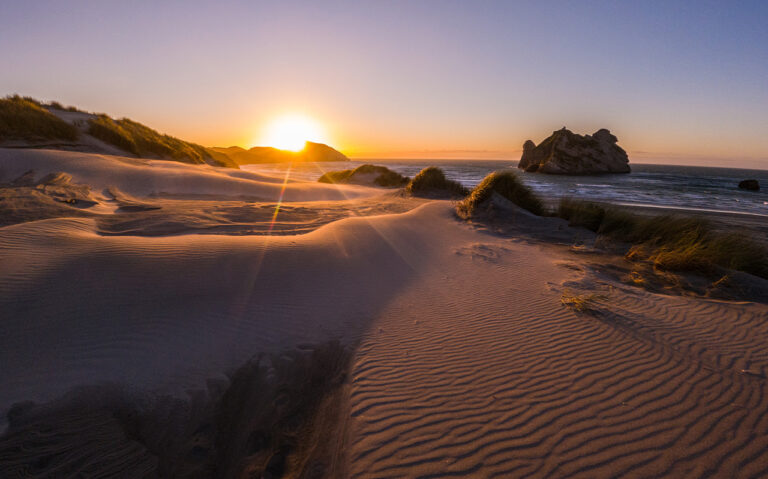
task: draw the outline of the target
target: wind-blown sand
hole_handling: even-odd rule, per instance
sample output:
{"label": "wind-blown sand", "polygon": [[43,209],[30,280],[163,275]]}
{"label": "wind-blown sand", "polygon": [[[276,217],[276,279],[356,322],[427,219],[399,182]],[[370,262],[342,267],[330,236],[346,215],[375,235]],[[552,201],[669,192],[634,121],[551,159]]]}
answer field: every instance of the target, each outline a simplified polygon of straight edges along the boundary
{"label": "wind-blown sand", "polygon": [[[409,199],[371,188],[290,182],[283,196],[286,219],[278,235],[267,234],[284,179],[240,171],[76,153],[0,150],[0,181],[8,181],[33,168],[39,175],[64,170],[77,183],[89,183],[100,202],[114,201],[101,190],[112,187],[161,209],[136,212],[134,229],[107,230],[122,213],[104,210],[90,217],[58,217],[0,227],[0,414],[21,401],[49,402],[77,386],[111,382],[139,391],[171,392],[184,398],[258,353],[285,351],[336,338],[355,349],[350,374],[337,403],[344,437],[335,445],[342,461],[338,474],[353,477],[760,477],[768,474],[768,304],[653,293],[614,281],[569,245],[576,235],[589,244],[590,234],[570,231],[560,220],[535,218],[517,211],[505,233],[457,220],[450,202]],[[248,215],[234,231],[214,227],[222,218],[209,216],[208,235],[199,234],[197,209],[218,203],[268,211],[262,223]],[[561,304],[561,295],[594,294],[590,310],[580,313]],[[172,217],[196,216],[171,231],[149,227],[165,209],[164,229]],[[153,464],[126,452],[125,475]],[[0,462],[13,463],[17,459],[0,439]],[[95,463],[105,470],[109,455]]]}
{"label": "wind-blown sand", "polygon": [[[109,155],[51,150],[15,149],[0,148],[0,179],[17,178],[27,171],[34,170],[40,177],[52,172],[63,171],[73,176],[73,182],[86,184],[97,190],[113,187],[125,193],[138,196],[161,195],[236,197],[246,197],[252,200],[277,201],[283,189],[284,178],[269,176],[242,170],[193,165],[170,161],[141,159]],[[331,185],[309,182],[301,182],[301,187],[285,189],[283,201],[298,201],[341,200],[373,195],[369,188],[351,187],[341,189]]]}

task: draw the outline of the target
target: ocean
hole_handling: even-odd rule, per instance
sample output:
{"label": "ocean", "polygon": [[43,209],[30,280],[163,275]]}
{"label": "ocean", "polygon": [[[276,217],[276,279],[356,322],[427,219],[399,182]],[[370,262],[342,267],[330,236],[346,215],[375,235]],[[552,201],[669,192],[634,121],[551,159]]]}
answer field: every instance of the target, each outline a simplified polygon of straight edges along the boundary
{"label": "ocean", "polygon": [[[632,164],[632,173],[588,176],[565,176],[524,173],[516,168],[517,161],[497,160],[382,160],[312,163],[292,165],[289,177],[296,179],[317,180],[324,172],[352,168],[367,163],[383,165],[404,175],[413,176],[426,166],[438,166],[444,170],[447,177],[456,180],[469,187],[474,187],[490,172],[498,170],[511,170],[518,172],[523,181],[542,197],[552,202],[562,197],[568,197],[626,205],[735,213],[768,217],[768,170],[755,170],[707,167],[640,164]],[[243,167],[246,169],[284,175],[289,167],[285,164],[260,164]],[[747,178],[756,179],[761,183],[762,190],[758,192],[740,190],[737,186],[740,181]]]}

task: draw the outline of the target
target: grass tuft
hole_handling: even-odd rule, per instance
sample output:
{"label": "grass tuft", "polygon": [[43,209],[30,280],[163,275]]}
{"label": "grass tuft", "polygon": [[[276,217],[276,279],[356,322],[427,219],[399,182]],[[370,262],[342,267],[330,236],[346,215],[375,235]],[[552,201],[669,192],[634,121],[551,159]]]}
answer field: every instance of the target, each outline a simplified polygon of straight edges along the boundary
{"label": "grass tuft", "polygon": [[62,120],[48,111],[36,99],[14,95],[0,99],[0,141],[15,140],[32,141],[51,140],[76,141],[79,135],[78,128]]}
{"label": "grass tuft", "polygon": [[318,179],[319,182],[336,184],[353,182],[356,175],[377,175],[372,181],[377,185],[383,187],[399,187],[403,186],[408,182],[408,178],[400,174],[385,167],[369,164],[365,164],[354,169],[350,169],[338,171],[327,172]]}
{"label": "grass tuft", "polygon": [[464,218],[470,218],[481,204],[491,199],[494,193],[498,194],[518,206],[540,216],[546,214],[546,209],[542,201],[534,194],[530,188],[523,184],[517,175],[510,171],[494,172],[488,175],[472,190],[471,194],[457,205],[457,212]]}
{"label": "grass tuft", "polygon": [[469,189],[462,185],[456,181],[447,179],[442,169],[432,166],[421,170],[407,185],[406,190],[415,196],[431,196],[435,195],[457,197],[463,197],[469,194]]}
{"label": "grass tuft", "polygon": [[589,294],[576,295],[570,294],[568,290],[565,290],[561,295],[561,304],[577,312],[582,313],[594,314],[598,312],[597,302],[605,298],[605,296],[593,293]]}
{"label": "grass tuft", "polygon": [[629,260],[650,260],[658,269],[674,271],[693,271],[708,275],[716,274],[716,266],[742,271],[768,280],[768,253],[761,245],[741,235],[716,233],[707,221],[696,218],[688,218],[669,215],[651,217],[641,216],[607,206],[565,198],[561,200],[557,215],[569,221],[572,226],[581,226],[613,239],[634,244],[625,255]]}

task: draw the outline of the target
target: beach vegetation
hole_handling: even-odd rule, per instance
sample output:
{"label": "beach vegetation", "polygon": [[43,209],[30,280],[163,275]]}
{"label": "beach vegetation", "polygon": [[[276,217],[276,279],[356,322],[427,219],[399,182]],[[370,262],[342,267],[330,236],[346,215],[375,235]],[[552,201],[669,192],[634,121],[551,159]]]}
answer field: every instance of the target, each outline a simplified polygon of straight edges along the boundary
{"label": "beach vegetation", "polygon": [[117,147],[122,150],[138,155],[141,153],[131,133],[129,132],[107,115],[101,114],[89,120],[88,134],[107,143]]}
{"label": "beach vegetation", "polygon": [[14,95],[0,99],[0,141],[17,140],[35,142],[48,140],[77,141],[79,134],[79,129],[46,110],[39,101],[28,97],[22,97]]}
{"label": "beach vegetation", "polygon": [[709,222],[702,219],[672,215],[650,216],[633,214],[615,207],[565,198],[559,204],[557,215],[569,221],[571,226],[580,226],[615,240],[632,244],[625,256],[631,260],[649,260],[659,269],[673,271],[692,271],[707,275],[717,274],[716,266],[745,272],[768,280],[768,252],[762,245],[741,234],[716,232]]}
{"label": "beach vegetation", "polygon": [[319,182],[337,184],[354,182],[356,178],[364,175],[373,177],[373,183],[382,187],[400,187],[406,185],[409,181],[408,177],[402,175],[383,166],[379,166],[370,164],[365,164],[354,169],[350,169],[338,171],[327,172],[318,179]]}
{"label": "beach vegetation", "polygon": [[469,194],[469,189],[458,182],[447,178],[442,169],[434,166],[430,166],[421,170],[406,186],[406,191],[415,196],[439,196],[464,197]]}
{"label": "beach vegetation", "polygon": [[457,212],[464,218],[470,218],[480,205],[491,199],[493,195],[497,194],[518,206],[534,214],[541,216],[546,214],[546,209],[544,204],[529,187],[525,185],[513,171],[502,171],[489,174],[475,187],[469,195],[457,205]]}
{"label": "beach vegetation", "polygon": [[213,155],[207,148],[168,135],[162,134],[144,125],[126,118],[115,120],[104,114],[99,114],[89,120],[88,127],[88,134],[120,149],[138,156],[155,156],[193,164],[202,164],[210,162],[224,166],[233,166],[229,164],[224,164],[228,158],[221,154]]}
{"label": "beach vegetation", "polygon": [[569,290],[565,290],[561,295],[561,304],[579,313],[595,314],[598,312],[597,303],[601,300],[605,299],[605,296],[595,293],[577,295],[579,294],[572,294]]}

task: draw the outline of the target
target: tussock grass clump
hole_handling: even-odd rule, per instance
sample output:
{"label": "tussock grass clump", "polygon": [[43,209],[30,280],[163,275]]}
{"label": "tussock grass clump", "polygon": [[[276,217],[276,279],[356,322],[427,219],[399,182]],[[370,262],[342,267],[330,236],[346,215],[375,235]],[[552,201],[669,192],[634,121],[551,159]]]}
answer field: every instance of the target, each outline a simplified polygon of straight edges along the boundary
{"label": "tussock grass clump", "polygon": [[406,190],[415,196],[440,196],[463,197],[469,194],[469,189],[462,185],[456,181],[447,179],[442,169],[432,166],[421,170],[407,185]]}
{"label": "tussock grass clump", "polygon": [[0,141],[13,140],[35,141],[50,140],[77,141],[79,135],[78,128],[62,120],[45,109],[40,102],[31,98],[15,95],[0,99]]}
{"label": "tussock grass clump", "polygon": [[597,233],[619,241],[634,243],[626,255],[628,259],[648,259],[657,267],[664,270],[693,271],[709,275],[713,273],[716,266],[743,271],[768,280],[768,252],[762,246],[742,235],[717,233],[706,220],[668,215],[649,217],[637,215],[606,206],[566,198],[560,201],[557,215],[569,221],[572,226],[581,226]]}
{"label": "tussock grass clump", "polygon": [[318,182],[325,183],[346,183],[352,175],[354,171],[353,169],[348,169],[344,170],[325,172],[318,180]]}
{"label": "tussock grass clump", "polygon": [[469,218],[481,204],[491,199],[494,193],[498,194],[518,206],[540,216],[546,214],[546,209],[543,203],[533,192],[530,188],[523,184],[515,173],[508,171],[494,172],[486,176],[472,191],[470,195],[457,205],[457,211],[463,218]]}
{"label": "tussock grass clump", "polygon": [[373,183],[382,187],[398,187],[403,186],[408,182],[408,178],[400,174],[385,167],[369,164],[365,164],[354,169],[350,169],[338,171],[328,172],[321,176],[318,181],[324,183],[331,183],[335,184],[342,183],[350,183],[354,182],[364,175],[369,176],[377,175],[373,179]]}
{"label": "tussock grass clump", "polygon": [[598,312],[597,303],[599,301],[605,299],[605,296],[594,293],[589,294],[575,295],[566,290],[561,295],[561,304],[579,313],[594,314]]}

